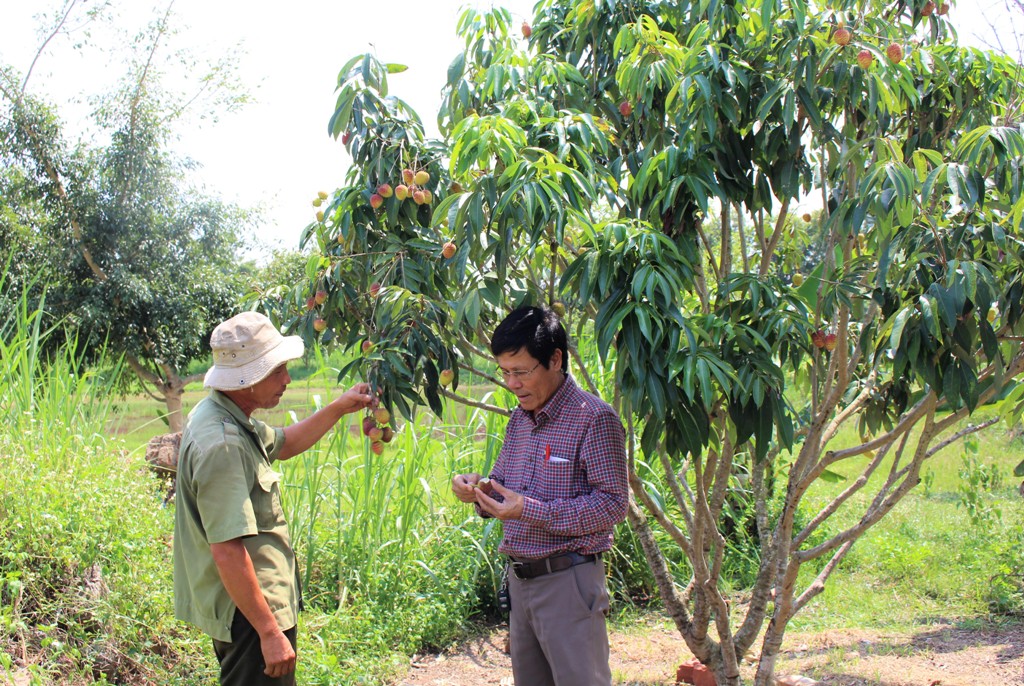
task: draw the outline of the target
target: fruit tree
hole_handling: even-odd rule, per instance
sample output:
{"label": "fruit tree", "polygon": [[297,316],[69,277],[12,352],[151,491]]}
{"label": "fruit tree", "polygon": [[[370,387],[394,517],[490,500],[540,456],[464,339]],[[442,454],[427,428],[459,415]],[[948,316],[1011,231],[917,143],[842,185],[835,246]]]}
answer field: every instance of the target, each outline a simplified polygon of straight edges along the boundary
{"label": "fruit tree", "polygon": [[[852,545],[920,481],[922,467],[936,451],[994,423],[966,421],[979,407],[996,399],[1024,370],[1022,323],[1024,137],[1015,104],[1022,85],[1016,65],[1004,56],[959,47],[945,13],[926,13],[924,0],[836,0],[827,8],[801,0],[562,0],[544,0],[523,32],[505,10],[463,13],[458,26],[466,47],[450,64],[437,141],[425,138],[419,116],[389,91],[389,76],[405,68],[362,55],[342,67],[330,133],[344,142],[354,166],[303,238],[320,249],[291,299],[291,325],[311,339],[366,351],[354,364],[383,388],[385,405],[408,416],[419,403],[439,411],[444,400],[480,403],[459,393],[459,378],[469,370],[501,386],[486,364],[488,333],[510,308],[525,301],[558,306],[575,339],[592,338],[599,354],[593,360],[571,350],[581,383],[594,385],[593,368],[610,371],[606,395],[620,410],[628,429],[634,505],[629,512],[665,604],[688,647],[724,684],[741,684],[739,660],[758,643],[757,684],[770,684],[784,633],[792,617],[817,595]],[[740,479],[750,500],[760,555],[748,603],[730,612],[723,590],[724,529]],[[808,490],[840,465],[859,473],[832,502],[801,516]],[[846,423],[859,427],[860,443],[839,448],[831,441]],[[823,526],[837,511],[857,512],[847,528]],[[328,295],[322,304],[306,300],[320,289]]]}

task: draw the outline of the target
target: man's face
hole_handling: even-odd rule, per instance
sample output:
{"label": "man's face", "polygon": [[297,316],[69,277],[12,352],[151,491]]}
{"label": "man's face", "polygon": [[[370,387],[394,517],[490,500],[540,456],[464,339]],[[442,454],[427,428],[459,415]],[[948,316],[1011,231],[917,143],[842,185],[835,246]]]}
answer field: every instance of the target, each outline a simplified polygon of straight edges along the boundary
{"label": "man's face", "polygon": [[262,409],[269,409],[278,405],[291,379],[286,368],[288,364],[284,363],[275,368],[267,377],[250,387],[251,400],[255,408]]}
{"label": "man's face", "polygon": [[561,371],[562,359],[562,350],[556,350],[549,362],[550,367],[546,368],[527,352],[526,347],[517,351],[499,354],[495,358],[508,387],[515,393],[522,409],[531,412],[541,409],[550,399],[562,383],[564,376]]}

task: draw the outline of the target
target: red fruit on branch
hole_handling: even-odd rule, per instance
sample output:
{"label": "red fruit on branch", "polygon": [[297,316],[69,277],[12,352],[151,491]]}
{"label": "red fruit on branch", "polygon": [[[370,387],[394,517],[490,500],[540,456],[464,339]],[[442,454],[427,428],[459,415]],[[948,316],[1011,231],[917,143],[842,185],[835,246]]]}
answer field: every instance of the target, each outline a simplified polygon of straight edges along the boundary
{"label": "red fruit on branch", "polygon": [[441,371],[439,375],[439,382],[441,386],[445,387],[449,386],[452,382],[454,378],[454,372],[450,369],[446,369]]}
{"label": "red fruit on branch", "polygon": [[457,247],[454,243],[449,241],[443,245],[441,253],[444,259],[451,259],[455,255],[457,251]]}
{"label": "red fruit on branch", "polygon": [[327,327],[327,322],[322,318],[316,318],[313,322],[313,327],[315,331],[319,332],[323,332]]}
{"label": "red fruit on branch", "polygon": [[824,333],[820,330],[815,330],[811,336],[812,342],[815,347],[819,349],[824,348],[825,344],[825,337]]}
{"label": "red fruit on branch", "polygon": [[824,345],[826,350],[831,351],[835,349],[837,340],[836,333],[831,333],[826,334],[824,338]]}
{"label": "red fruit on branch", "polygon": [[532,29],[529,23],[523,21],[521,28],[524,38],[529,38],[532,34]]}
{"label": "red fruit on branch", "polygon": [[886,52],[889,59],[892,63],[897,64],[903,60],[904,54],[902,46],[896,43],[892,43],[887,47]]}
{"label": "red fruit on branch", "polygon": [[619,104],[618,108],[622,117],[629,117],[632,111],[632,107],[631,103],[627,101],[624,101]]}
{"label": "red fruit on branch", "polygon": [[852,36],[851,32],[846,27],[839,27],[833,35],[833,41],[840,46],[845,46],[850,43]]}
{"label": "red fruit on branch", "polygon": [[861,68],[866,70],[870,68],[874,60],[872,53],[866,49],[862,49],[858,54],[856,59],[858,64]]}
{"label": "red fruit on branch", "polygon": [[936,7],[933,0],[927,0],[921,10],[921,16],[926,17],[931,16],[934,11]]}
{"label": "red fruit on branch", "polygon": [[377,187],[377,194],[384,198],[388,198],[392,196],[394,192],[392,188],[389,184],[383,184]]}
{"label": "red fruit on branch", "polygon": [[372,208],[377,209],[383,204],[384,199],[380,194],[375,193],[370,196],[370,204]]}

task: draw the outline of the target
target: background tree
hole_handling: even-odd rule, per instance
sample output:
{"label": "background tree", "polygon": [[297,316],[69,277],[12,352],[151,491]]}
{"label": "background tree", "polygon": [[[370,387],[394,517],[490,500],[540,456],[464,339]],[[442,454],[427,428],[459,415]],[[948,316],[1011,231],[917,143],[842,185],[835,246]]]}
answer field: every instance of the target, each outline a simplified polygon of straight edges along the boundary
{"label": "background tree", "polygon": [[[54,107],[33,96],[28,87],[30,73],[20,77],[12,67],[0,64],[0,155],[4,162],[0,232],[14,265],[7,287],[18,297],[26,280],[33,280],[37,299],[45,286],[47,312],[73,325],[78,340],[122,354],[150,394],[165,403],[171,431],[181,430],[181,398],[185,385],[202,376],[186,374],[190,363],[208,354],[208,337],[214,325],[233,312],[244,285],[238,266],[240,240],[249,221],[248,213],[204,193],[186,182],[189,163],[170,152],[172,125],[192,105],[197,107],[196,94],[178,95],[160,89],[161,58],[172,33],[169,9],[139,35],[133,44],[143,46],[130,62],[121,87],[101,98],[94,112],[96,126],[109,141],[102,145],[70,144],[65,137],[65,126]],[[218,107],[232,106],[242,101],[231,85],[227,65],[219,65],[201,76],[200,91],[212,91]],[[69,0],[58,14],[39,52],[60,35],[76,13],[96,17],[88,4]]]}
{"label": "background tree", "polygon": [[[385,403],[409,416],[421,402],[438,412],[444,399],[488,406],[458,393],[459,375],[468,371],[501,386],[489,369],[488,333],[509,308],[523,302],[546,303],[562,311],[575,339],[595,341],[597,360],[573,350],[575,374],[613,400],[628,425],[634,505],[629,513],[666,607],[690,650],[714,671],[718,684],[741,684],[739,662],[761,637],[755,684],[771,684],[784,633],[792,617],[816,595],[856,541],[919,482],[922,467],[938,450],[996,422],[964,423],[980,406],[998,399],[1024,370],[1021,316],[1024,139],[1014,102],[1021,85],[1018,66],[1005,56],[958,47],[947,21],[948,5],[921,0],[839,2],[826,9],[800,0],[666,2],[542,1],[533,22],[516,28],[507,11],[465,12],[458,25],[467,49],[452,62],[439,124],[444,140],[425,140],[419,117],[388,91],[388,75],[405,68],[362,55],[342,67],[330,132],[347,146],[355,165],[303,239],[320,250],[291,294],[291,328],[331,345],[360,346],[365,354],[352,364],[381,387]],[[748,499],[760,555],[749,601],[729,611],[722,566],[736,497]],[[860,474],[821,511],[807,512],[806,495],[841,462]],[[857,425],[862,443],[840,449],[831,442],[843,424]],[[839,510],[856,513],[845,530],[826,526]],[[440,372],[454,371],[451,389]]]}

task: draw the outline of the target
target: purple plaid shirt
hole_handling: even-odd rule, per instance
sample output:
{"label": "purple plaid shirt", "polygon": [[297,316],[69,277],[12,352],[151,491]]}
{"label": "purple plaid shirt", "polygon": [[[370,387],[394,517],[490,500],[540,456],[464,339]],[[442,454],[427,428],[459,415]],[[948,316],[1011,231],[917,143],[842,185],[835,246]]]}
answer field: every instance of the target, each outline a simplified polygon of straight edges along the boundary
{"label": "purple plaid shirt", "polygon": [[580,388],[571,377],[567,377],[546,405],[533,414],[517,407],[507,424],[504,442],[491,474],[501,485],[525,496],[521,519],[504,521],[502,542],[499,551],[517,558],[541,558],[568,551],[589,554],[607,551],[611,547],[613,526],[625,517],[628,501],[628,485],[624,430],[619,416],[609,404]]}

